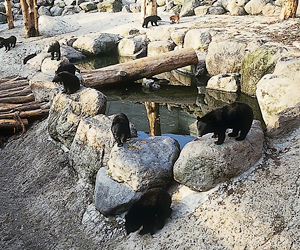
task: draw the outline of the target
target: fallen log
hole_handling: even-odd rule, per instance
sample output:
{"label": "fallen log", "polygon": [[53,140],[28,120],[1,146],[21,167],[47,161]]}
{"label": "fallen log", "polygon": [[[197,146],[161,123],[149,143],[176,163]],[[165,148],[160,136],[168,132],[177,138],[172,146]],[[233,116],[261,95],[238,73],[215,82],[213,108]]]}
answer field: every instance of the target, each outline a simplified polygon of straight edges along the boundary
{"label": "fallen log", "polygon": [[0,130],[5,129],[12,129],[23,130],[23,128],[22,124],[26,126],[28,125],[28,120],[26,119],[21,119],[22,123],[21,125],[20,122],[14,119],[3,119],[1,120],[0,121]]}
{"label": "fallen log", "polygon": [[21,78],[23,79],[15,78],[10,80],[4,79],[5,80],[1,79],[0,82],[0,90],[12,89],[17,87],[28,86],[29,86],[29,83],[27,79]]}
{"label": "fallen log", "polygon": [[[37,110],[22,111],[18,113],[19,117],[24,118],[34,117],[36,116],[45,115],[49,113],[49,109],[35,109]],[[0,119],[10,119],[14,117],[16,113],[7,113],[3,114],[0,114]]]}
{"label": "fallen log", "polygon": [[20,87],[12,89],[0,91],[0,98],[13,97],[28,95],[28,94],[32,93],[30,86],[26,86],[24,87]]}
{"label": "fallen log", "polygon": [[24,96],[16,97],[12,97],[0,98],[0,103],[9,103],[13,104],[24,103],[32,101],[34,101],[35,97],[34,99],[34,95],[32,92],[31,94]]}
{"label": "fallen log", "polygon": [[108,85],[114,83],[121,83],[130,81],[134,81],[139,79],[148,77],[165,72],[171,71],[171,70],[189,65],[197,64],[198,60],[195,50],[191,48],[185,48],[149,57],[147,57],[127,62],[98,69],[94,70],[86,71],[83,70],[81,73],[84,80],[84,85],[87,87],[103,86]]}

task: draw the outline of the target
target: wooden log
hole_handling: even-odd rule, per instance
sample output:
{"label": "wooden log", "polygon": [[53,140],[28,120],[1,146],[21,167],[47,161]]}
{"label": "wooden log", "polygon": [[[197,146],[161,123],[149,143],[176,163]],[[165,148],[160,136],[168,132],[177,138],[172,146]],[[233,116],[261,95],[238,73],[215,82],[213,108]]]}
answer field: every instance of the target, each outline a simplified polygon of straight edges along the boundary
{"label": "wooden log", "polygon": [[[44,100],[41,99],[36,101],[24,103],[18,104],[0,103],[0,113],[7,112],[11,112],[20,111],[24,109],[25,107],[25,110],[35,109],[36,108],[32,108],[36,105],[40,106],[38,107],[44,109],[49,108],[50,104]],[[42,107],[46,106],[45,107],[45,108]]]}
{"label": "wooden log", "polygon": [[3,83],[0,82],[0,91],[5,90],[7,90],[21,87],[28,86],[29,86],[28,80],[24,79],[20,80],[1,82]]}
{"label": "wooden log", "polygon": [[22,87],[20,87],[10,90],[12,89],[8,90],[0,91],[0,100],[1,98],[14,97],[27,95],[31,93],[32,93],[31,88],[28,86],[24,87],[26,88]]}
{"label": "wooden log", "polygon": [[151,76],[189,65],[197,64],[198,60],[195,50],[192,48],[186,48],[184,49],[180,49],[162,54],[157,55],[115,65],[109,66],[107,67],[89,71],[82,71],[82,76],[86,87],[104,86],[115,83],[120,83],[132,81]]}
{"label": "wooden log", "polygon": [[[15,129],[19,130],[23,129],[22,125],[17,120],[13,119],[0,119],[0,130],[3,129]],[[26,119],[21,119],[22,123],[26,126],[28,125],[28,120]]]}
{"label": "wooden log", "polygon": [[30,101],[34,101],[34,95],[32,92],[31,94],[24,96],[16,97],[12,97],[0,98],[0,103],[10,103],[14,104],[30,102]]}
{"label": "wooden log", "polygon": [[[36,110],[22,111],[18,113],[19,117],[24,118],[34,117],[36,116],[45,115],[49,113],[49,109],[38,109]],[[0,119],[9,119],[14,118],[16,113],[7,113],[3,114],[0,114]]]}

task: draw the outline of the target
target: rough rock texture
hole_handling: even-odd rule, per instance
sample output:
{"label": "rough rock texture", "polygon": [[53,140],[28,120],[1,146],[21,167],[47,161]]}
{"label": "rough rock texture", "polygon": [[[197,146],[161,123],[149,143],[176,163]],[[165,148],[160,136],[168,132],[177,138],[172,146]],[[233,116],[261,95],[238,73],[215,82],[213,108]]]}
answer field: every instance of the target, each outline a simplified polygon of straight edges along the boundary
{"label": "rough rock texture", "polygon": [[146,54],[147,48],[146,36],[144,35],[141,35],[130,38],[126,38],[122,39],[118,45],[118,54],[121,56],[130,56],[137,57]]}
{"label": "rough rock texture", "polygon": [[200,6],[200,1],[198,0],[184,0],[180,14],[180,16],[184,17],[189,16],[195,15],[194,9],[199,6]]}
{"label": "rough rock texture", "polygon": [[200,29],[194,29],[187,32],[184,39],[184,48],[191,47],[196,50],[203,51],[207,51],[209,45],[211,41],[212,37],[210,33],[210,30]]}
{"label": "rough rock texture", "polygon": [[112,215],[119,214],[128,210],[133,201],[135,201],[141,194],[141,193],[133,191],[130,187],[122,183],[112,180],[108,174],[108,170],[105,166],[98,171],[95,186],[94,194],[95,206],[102,214],[107,215]]}
{"label": "rough rock texture", "polygon": [[73,24],[70,24],[61,19],[60,19],[45,15],[43,15],[38,18],[39,23],[39,29],[40,35],[49,36],[54,36],[70,32],[74,31],[78,29],[78,26]]}
{"label": "rough rock texture", "polygon": [[255,15],[261,14],[264,7],[270,2],[272,1],[268,0],[250,0],[244,7],[245,10],[248,14]]}
{"label": "rough rock texture", "polygon": [[256,96],[256,84],[264,75],[268,74],[273,73],[276,63],[279,58],[280,54],[280,49],[276,48],[265,48],[261,47],[253,51],[248,54],[242,59],[241,66],[241,91],[251,96]]}
{"label": "rough rock texture", "polygon": [[118,12],[122,10],[122,2],[117,0],[104,0],[104,1],[97,4],[98,11],[101,12]]}
{"label": "rough rock texture", "polygon": [[173,51],[175,47],[175,43],[174,43],[171,41],[153,41],[155,42],[150,42],[148,45],[148,56],[151,56],[168,52]]}
{"label": "rough rock texture", "polygon": [[292,56],[290,57],[284,57],[277,63],[273,74],[266,75],[257,83],[257,87],[256,94],[261,110],[263,118],[266,124],[269,125],[272,116],[286,109],[291,107],[295,107],[299,101],[299,95],[300,87],[299,83],[300,79],[299,69],[300,65],[299,56]]}
{"label": "rough rock texture", "polygon": [[[80,177],[91,182],[95,182],[95,177],[99,169],[107,164],[111,150],[116,142],[111,131],[111,127],[113,119],[115,115],[110,116],[100,115],[96,115],[96,116],[84,118],[80,122],[69,152],[69,157],[70,163],[74,168]],[[131,125],[131,137],[137,137],[137,132],[133,124],[129,124]]]}
{"label": "rough rock texture", "polygon": [[232,38],[224,39],[224,37],[214,37],[208,47],[208,53],[206,59],[206,64],[207,70],[209,74],[214,75],[230,73],[239,73],[241,66],[241,61],[245,55],[258,47],[257,42],[247,41],[242,41],[236,38]]}
{"label": "rough rock texture", "polygon": [[98,34],[92,34],[79,37],[78,38],[73,44],[73,48],[77,49],[83,53],[83,54],[88,55],[106,54],[113,51],[117,51],[117,45],[120,39],[120,36],[115,34],[102,33]]}
{"label": "rough rock texture", "polygon": [[180,29],[178,30],[174,30],[171,34],[171,38],[176,45],[179,46],[183,47],[184,39],[185,36],[188,30],[186,29]]}
{"label": "rough rock texture", "polygon": [[121,147],[114,146],[111,152],[110,159],[108,162],[109,174],[116,181],[125,183],[135,191],[143,191],[147,188],[163,186],[167,185],[172,179],[172,169],[180,151],[178,142],[171,137],[163,136],[155,136],[157,137],[138,138],[134,138],[130,141]]}
{"label": "rough rock texture", "polygon": [[262,156],[263,150],[264,135],[259,121],[255,120],[245,140],[238,142],[231,138],[226,137],[224,144],[220,145],[215,145],[214,143],[215,139],[200,138],[186,144],[182,150],[179,157],[174,166],[174,179],[180,183],[187,186],[196,191],[206,191],[214,187],[219,183],[241,174],[245,172],[255,165]]}
{"label": "rough rock texture", "polygon": [[208,81],[207,83],[207,87],[208,89],[212,89],[224,91],[229,92],[237,92],[240,84],[239,81],[239,74],[235,73],[231,74],[223,74],[211,77]]}
{"label": "rough rock texture", "polygon": [[70,95],[61,93],[61,91],[54,95],[51,102],[51,107],[49,112],[48,123],[48,130],[50,135],[53,139],[58,141],[64,144],[68,148],[70,148],[76,133],[79,123],[81,119],[87,117],[105,113],[107,98],[101,92],[94,89],[89,88],[81,87],[81,89]]}

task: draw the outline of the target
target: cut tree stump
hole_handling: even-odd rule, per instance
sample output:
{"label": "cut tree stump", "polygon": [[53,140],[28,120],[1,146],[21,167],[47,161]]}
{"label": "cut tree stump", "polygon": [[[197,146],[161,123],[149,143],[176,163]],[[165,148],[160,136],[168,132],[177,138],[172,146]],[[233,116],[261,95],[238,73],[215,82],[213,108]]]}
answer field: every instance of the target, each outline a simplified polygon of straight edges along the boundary
{"label": "cut tree stump", "polygon": [[83,70],[81,73],[84,80],[84,85],[87,87],[105,86],[111,84],[117,83],[121,83],[133,81],[144,78],[150,77],[154,75],[169,71],[189,65],[193,65],[198,63],[198,59],[195,50],[192,48],[185,48],[169,52],[139,59],[94,70],[86,71]]}

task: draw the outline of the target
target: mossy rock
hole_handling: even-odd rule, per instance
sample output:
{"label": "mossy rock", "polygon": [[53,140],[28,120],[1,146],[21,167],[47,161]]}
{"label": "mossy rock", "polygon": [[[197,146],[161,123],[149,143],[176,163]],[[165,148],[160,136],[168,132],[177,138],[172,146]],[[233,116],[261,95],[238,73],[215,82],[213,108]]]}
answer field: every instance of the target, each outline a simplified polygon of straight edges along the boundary
{"label": "mossy rock", "polygon": [[256,85],[263,76],[267,74],[273,73],[276,63],[276,57],[275,55],[278,50],[276,49],[262,48],[258,48],[244,57],[241,63],[241,72],[240,70],[241,78],[241,91],[251,96],[256,96]]}

